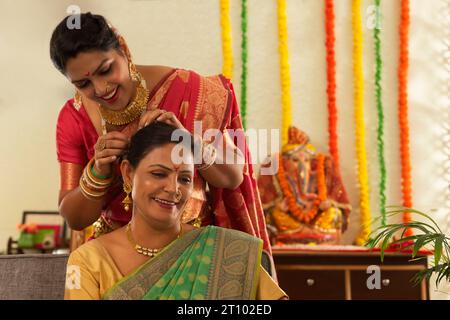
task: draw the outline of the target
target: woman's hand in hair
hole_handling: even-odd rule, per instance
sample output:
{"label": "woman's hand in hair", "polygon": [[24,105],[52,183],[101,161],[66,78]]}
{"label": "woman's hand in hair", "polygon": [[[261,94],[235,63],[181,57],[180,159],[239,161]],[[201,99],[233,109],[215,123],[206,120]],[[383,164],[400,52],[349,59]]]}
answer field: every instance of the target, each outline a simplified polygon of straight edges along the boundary
{"label": "woman's hand in hair", "polygon": [[160,109],[153,109],[147,111],[141,116],[138,127],[138,130],[143,129],[141,128],[145,127],[154,121],[161,115],[167,111]]}
{"label": "woman's hand in hair", "polygon": [[178,118],[177,118],[173,112],[168,112],[164,111],[157,119],[156,117],[156,121],[158,121],[166,123],[180,129],[185,130],[187,129],[181,124],[181,123]]}
{"label": "woman's hand in hair", "polygon": [[119,159],[119,157],[126,153],[128,149],[129,143],[129,138],[124,134],[120,132],[116,131],[111,131],[104,135],[99,137],[94,147],[95,152],[94,157],[95,160],[94,171],[100,175],[109,176],[112,171],[112,164]]}
{"label": "woman's hand in hair", "polygon": [[139,122],[139,129],[145,127],[151,123],[155,121],[157,121],[165,123],[173,126],[180,129],[188,131],[186,129],[181,123],[178,119],[173,112],[169,112],[165,110],[159,109],[154,109],[148,111],[141,116],[141,118]]}

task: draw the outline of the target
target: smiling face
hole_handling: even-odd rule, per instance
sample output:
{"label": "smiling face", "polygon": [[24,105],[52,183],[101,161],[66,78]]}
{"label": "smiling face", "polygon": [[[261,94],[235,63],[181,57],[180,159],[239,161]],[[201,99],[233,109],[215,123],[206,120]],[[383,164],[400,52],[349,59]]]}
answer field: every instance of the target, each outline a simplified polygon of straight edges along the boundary
{"label": "smiling face", "polygon": [[[122,163],[122,172],[124,179],[127,183],[131,182],[133,203],[133,215],[137,215],[154,227],[160,229],[165,229],[170,228],[179,223],[182,210],[193,190],[194,160],[192,154],[187,155],[186,162],[178,165],[174,164],[171,159],[172,150],[176,144],[172,143],[167,143],[154,149],[141,159],[136,168],[133,168],[127,160]],[[178,196],[181,191],[181,198]]]}
{"label": "smiling face", "polygon": [[121,51],[114,49],[106,51],[95,50],[86,52],[81,52],[75,57],[68,60],[66,66],[66,76],[85,97],[94,101],[111,110],[122,110],[128,105],[134,94],[135,90],[135,84],[130,77],[127,60]]}

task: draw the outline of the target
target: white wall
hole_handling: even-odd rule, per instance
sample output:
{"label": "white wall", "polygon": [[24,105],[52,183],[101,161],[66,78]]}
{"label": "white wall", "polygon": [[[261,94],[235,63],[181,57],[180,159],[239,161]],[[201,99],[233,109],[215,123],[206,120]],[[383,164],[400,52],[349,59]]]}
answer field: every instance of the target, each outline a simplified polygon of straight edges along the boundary
{"label": "white wall", "polygon": [[[65,16],[67,7],[72,4],[80,6],[83,12],[90,11],[104,15],[118,28],[127,40],[137,64],[161,64],[193,69],[203,74],[220,73],[222,59],[218,0],[134,0],[124,1],[0,0],[0,127],[1,147],[0,170],[2,177],[0,187],[0,250],[4,249],[8,235],[17,236],[16,227],[24,210],[57,210],[57,200],[59,177],[55,146],[55,126],[58,113],[64,102],[73,95],[73,89],[66,79],[53,68],[49,58],[49,40],[54,27]],[[411,152],[414,207],[429,212],[435,209],[434,216],[449,234],[450,230],[449,209],[444,205],[448,198],[448,181],[442,175],[446,156],[441,145],[443,127],[449,123],[448,104],[442,88],[445,75],[441,63],[443,28],[442,8],[445,0],[411,0],[411,11],[409,100],[410,108]],[[287,0],[287,7],[294,124],[306,131],[320,151],[327,151],[326,67],[325,62],[323,0]],[[279,128],[281,122],[277,30],[276,0],[248,0],[248,128]],[[354,140],[352,61],[351,0],[336,0],[337,104],[339,108],[339,137],[342,174],[354,208],[350,228],[345,237],[346,243],[351,243],[358,231],[358,196]],[[382,1],[383,100],[385,111],[385,139],[388,176],[387,204],[401,204],[399,152],[399,135],[397,122],[397,80],[399,1]],[[377,217],[379,210],[378,184],[379,174],[376,147],[376,108],[374,102],[374,55],[372,30],[364,27],[364,42],[365,111],[372,215]],[[231,0],[234,58],[234,84],[239,98],[240,94],[240,0]],[[374,2],[365,0],[362,7],[363,23],[367,23],[366,9]],[[436,297],[447,297],[432,293]]]}

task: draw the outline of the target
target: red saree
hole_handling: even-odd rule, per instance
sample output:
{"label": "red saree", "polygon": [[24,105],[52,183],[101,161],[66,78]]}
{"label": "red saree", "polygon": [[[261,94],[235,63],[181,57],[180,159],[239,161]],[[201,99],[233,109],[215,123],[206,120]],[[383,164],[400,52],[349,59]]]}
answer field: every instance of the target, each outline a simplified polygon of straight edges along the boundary
{"label": "red saree", "polygon": [[[233,87],[230,81],[222,76],[203,77],[192,71],[177,69],[159,83],[151,93],[148,108],[160,108],[174,113],[180,121],[189,131],[193,133],[195,121],[202,121],[202,131],[213,128],[223,131],[227,129],[243,129]],[[247,145],[241,151],[245,156],[244,179],[240,186],[234,190],[221,189],[210,186],[212,200],[207,204],[205,191],[206,183],[200,175],[196,174],[194,180],[194,192],[187,206],[185,222],[200,216],[204,225],[211,224],[236,229],[261,238],[264,242],[264,249],[270,253],[271,251],[266,229],[263,211]],[[80,165],[84,167],[94,154],[94,145],[98,139],[98,135],[86,111],[82,105],[78,111],[73,104],[73,100],[69,100],[60,112],[57,127],[57,153],[59,162],[66,165],[62,167],[61,183],[61,189],[72,189],[78,185],[76,175],[70,175],[70,163]],[[107,223],[115,227],[124,225],[131,219],[131,213],[125,211],[121,203],[124,197],[120,183],[110,189],[103,209],[102,216]],[[131,137],[137,130],[138,119],[121,131]]]}

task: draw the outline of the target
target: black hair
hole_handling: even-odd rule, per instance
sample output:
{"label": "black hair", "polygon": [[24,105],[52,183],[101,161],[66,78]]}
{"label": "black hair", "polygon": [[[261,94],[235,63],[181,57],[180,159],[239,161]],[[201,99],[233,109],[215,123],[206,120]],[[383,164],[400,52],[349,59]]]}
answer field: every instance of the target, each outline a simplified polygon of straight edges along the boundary
{"label": "black hair", "polygon": [[55,66],[61,73],[65,74],[67,61],[71,58],[75,57],[81,52],[85,52],[95,50],[107,51],[111,49],[119,49],[120,45],[118,40],[114,32],[109,26],[104,16],[92,14],[89,12],[80,14],[80,29],[72,28],[67,23],[69,18],[74,16],[67,16],[59,23],[53,32],[50,42],[50,56],[52,61]]}
{"label": "black hair", "polygon": [[[175,131],[180,128],[161,122],[155,121],[139,130],[131,139],[128,153],[126,158],[130,163],[133,168],[137,168],[140,161],[149,153],[156,148],[171,143],[183,143],[194,155],[194,140],[191,134],[187,130],[183,136],[176,137],[172,137]],[[189,138],[190,145],[186,145],[186,138]]]}

